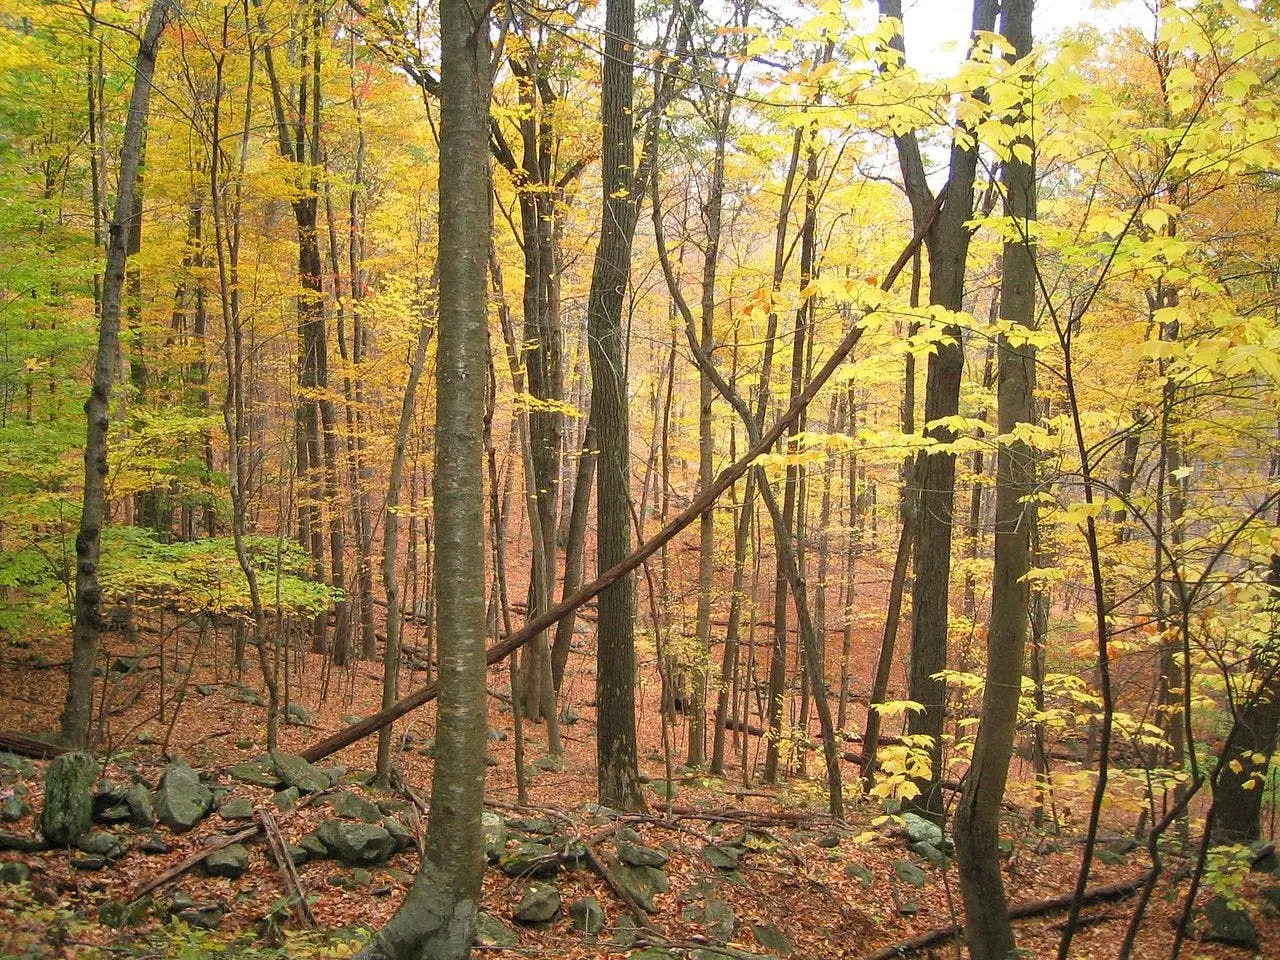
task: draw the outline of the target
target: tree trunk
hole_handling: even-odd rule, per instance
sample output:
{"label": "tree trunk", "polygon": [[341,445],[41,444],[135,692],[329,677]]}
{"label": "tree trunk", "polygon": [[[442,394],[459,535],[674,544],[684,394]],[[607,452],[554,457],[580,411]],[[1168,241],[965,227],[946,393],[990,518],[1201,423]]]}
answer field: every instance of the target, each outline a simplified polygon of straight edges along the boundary
{"label": "tree trunk", "polygon": [[[1035,347],[1028,344],[1016,345],[1003,335],[997,338],[998,358],[997,418],[1000,441],[997,451],[991,621],[988,630],[986,680],[974,753],[957,808],[955,837],[961,889],[966,911],[965,937],[972,960],[1004,960],[1015,952],[1000,864],[999,821],[1016,728],[1030,607],[1030,588],[1025,576],[1030,568],[1030,498],[1035,486],[1035,452],[1022,440],[1003,440],[1033,417]],[[1000,294],[1002,318],[1027,328],[1034,325],[1036,266],[1029,226],[1036,216],[1034,168],[1014,152],[1003,164],[1005,214],[1016,227],[1021,238],[1004,244]],[[1032,0],[1002,0],[1001,31],[1012,46],[1015,59],[1028,56],[1032,46]],[[1029,133],[1020,131],[1014,144],[1032,146]]]}
{"label": "tree trunk", "polygon": [[440,248],[450,253],[441,258],[434,499],[440,633],[440,689],[436,733],[437,750],[425,851],[417,878],[397,913],[359,955],[367,960],[408,960],[412,957],[459,960],[470,956],[484,867],[481,821],[484,795],[487,710],[485,653],[483,479],[483,424],[487,355],[487,265],[490,241],[490,172],[488,162],[490,67],[488,11],[458,0],[441,0],[441,81]]}
{"label": "tree trunk", "polygon": [[94,663],[101,627],[101,592],[98,577],[102,527],[107,519],[108,436],[110,400],[115,378],[130,218],[135,215],[134,197],[159,41],[169,10],[169,0],[154,0],[140,44],[121,151],[116,206],[110,226],[93,384],[85,407],[87,430],[84,457],[85,474],[82,512],[76,547],[75,619],[67,695],[60,722],[62,738],[71,746],[89,748]]}
{"label": "tree trunk", "polygon": [[[608,570],[630,554],[629,434],[622,315],[636,216],[633,158],[634,0],[607,0],[602,85],[602,163],[603,193],[600,238],[595,257],[588,304],[588,339],[593,388],[590,415],[597,431],[600,452],[597,464],[597,553],[599,570]],[[598,790],[600,803],[623,810],[644,809],[638,778],[635,715],[634,577],[629,571],[600,593],[598,602],[596,691],[598,716],[597,722]]]}

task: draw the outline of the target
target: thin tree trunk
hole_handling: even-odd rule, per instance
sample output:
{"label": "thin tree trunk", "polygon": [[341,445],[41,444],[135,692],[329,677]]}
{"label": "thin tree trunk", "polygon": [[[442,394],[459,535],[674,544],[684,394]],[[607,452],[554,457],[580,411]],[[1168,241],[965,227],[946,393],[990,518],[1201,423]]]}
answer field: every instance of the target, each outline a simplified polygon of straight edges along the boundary
{"label": "thin tree trunk", "polygon": [[76,541],[75,621],[66,700],[61,717],[61,736],[70,745],[88,749],[92,708],[93,669],[101,628],[101,590],[98,577],[102,528],[107,520],[108,435],[111,399],[119,347],[121,297],[123,291],[130,217],[135,213],[134,195],[159,41],[169,12],[170,0],[154,0],[135,61],[134,80],[121,151],[116,206],[110,227],[93,384],[85,407],[87,430],[84,458],[85,475],[80,526]]}

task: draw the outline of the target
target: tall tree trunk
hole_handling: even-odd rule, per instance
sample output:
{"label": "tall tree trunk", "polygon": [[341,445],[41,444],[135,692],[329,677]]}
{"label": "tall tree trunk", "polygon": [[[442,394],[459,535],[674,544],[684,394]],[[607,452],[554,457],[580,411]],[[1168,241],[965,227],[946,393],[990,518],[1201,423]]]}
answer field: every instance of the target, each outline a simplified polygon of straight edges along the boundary
{"label": "tall tree trunk", "polygon": [[[1003,960],[1013,954],[1015,945],[1000,866],[999,819],[1015,736],[1030,608],[1030,526],[1035,477],[1035,452],[1022,440],[1006,440],[1033,417],[1035,347],[1015,344],[1003,334],[997,338],[998,358],[997,420],[998,435],[992,602],[988,634],[986,679],[974,753],[957,808],[955,837],[961,890],[966,909],[965,937],[972,960]],[[1036,277],[1035,250],[1029,233],[1037,212],[1033,163],[1021,159],[1015,150],[1003,161],[1004,212],[1017,230],[1020,238],[1004,245],[1000,293],[1002,319],[1030,329],[1034,324]],[[1032,0],[1002,0],[1001,31],[1012,46],[1014,59],[1028,56],[1032,46]],[[1024,127],[1013,143],[1034,149]],[[1033,82],[1030,67],[1023,81]],[[1030,119],[1018,116],[1019,126]]]}
{"label": "tall tree trunk", "polygon": [[481,821],[484,795],[487,712],[485,648],[485,581],[483,503],[483,425],[487,356],[487,265],[490,241],[490,173],[488,161],[490,66],[488,11],[459,0],[441,0],[441,78],[440,249],[450,252],[441,258],[434,498],[440,634],[440,690],[436,734],[437,752],[425,851],[417,877],[400,909],[360,954],[366,960],[408,960],[412,957],[459,960],[470,956],[484,867]]}
{"label": "tall tree trunk", "polygon": [[[603,194],[600,237],[595,257],[588,304],[588,339],[593,388],[590,414],[598,435],[597,490],[597,554],[599,570],[608,570],[630,554],[629,432],[622,324],[623,301],[628,282],[636,216],[633,158],[634,0],[607,0],[602,78],[602,162]],[[628,572],[600,593],[598,603],[596,672],[598,785],[599,801],[618,810],[643,809],[638,777],[635,714],[634,576]]]}
{"label": "tall tree trunk", "polygon": [[135,61],[134,80],[121,150],[116,207],[110,226],[93,384],[85,407],[87,430],[84,455],[85,477],[80,526],[76,541],[75,619],[67,695],[61,721],[61,735],[69,745],[89,748],[94,663],[101,629],[101,591],[98,576],[102,528],[107,519],[108,429],[119,342],[121,301],[123,291],[130,218],[135,214],[134,194],[139,172],[141,144],[144,134],[160,36],[169,12],[169,0],[154,0]]}
{"label": "tall tree trunk", "polygon": [[[935,676],[946,668],[955,480],[955,453],[944,452],[921,456],[916,472],[919,480],[912,608],[910,698],[924,706],[924,712],[911,714],[907,725],[911,735],[929,737],[932,743],[930,776],[917,782],[920,794],[911,804],[933,819],[942,819],[942,740],[945,718],[945,683]],[[952,143],[945,201],[924,238],[929,257],[930,303],[956,311],[962,310],[965,272],[970,237],[977,150],[970,140],[957,138]],[[944,332],[952,342],[941,346],[929,359],[926,383],[924,421],[929,424],[958,414],[964,355],[959,328],[949,326]],[[915,133],[895,137],[904,180],[917,225],[936,201],[927,181],[922,154]],[[997,0],[974,0],[972,28],[975,35],[994,30]],[[880,0],[881,13],[902,20],[901,0]],[[927,435],[945,445],[955,438],[947,428],[934,428]],[[892,39],[892,47],[901,54],[905,50],[901,34]]]}

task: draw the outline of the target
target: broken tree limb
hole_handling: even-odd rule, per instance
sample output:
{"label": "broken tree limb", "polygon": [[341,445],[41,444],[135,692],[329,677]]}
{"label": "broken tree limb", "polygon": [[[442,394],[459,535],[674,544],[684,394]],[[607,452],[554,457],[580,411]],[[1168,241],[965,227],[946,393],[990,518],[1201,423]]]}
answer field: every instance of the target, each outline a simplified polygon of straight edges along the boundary
{"label": "broken tree limb", "polygon": [[[855,324],[792,405],[742,458],[724,470],[717,479],[681,513],[628,557],[568,597],[528,622],[525,626],[486,650],[486,661],[490,665],[500,662],[549,627],[593,598],[617,580],[639,566],[713,505],[722,493],[744,475],[758,457],[767,452],[799,416],[860,340],[864,328]],[[438,696],[438,684],[432,683],[422,687],[383,710],[339,731],[302,752],[304,758],[313,763],[373,733]]]}
{"label": "broken tree limb", "polygon": [[39,759],[49,759],[68,752],[68,747],[15,733],[0,732],[0,750],[24,757]]}
{"label": "broken tree limb", "polygon": [[[962,926],[946,924],[880,949],[862,960],[896,960],[962,934]],[[1056,897],[1015,904],[1009,908],[1010,919],[1021,919],[1038,916],[1071,906],[1074,896],[1073,891]],[[1134,879],[1098,886],[1086,891],[1081,901],[1082,905],[1119,899],[1130,895],[1143,885],[1145,876]]]}
{"label": "broken tree limb", "polygon": [[287,894],[293,902],[295,914],[300,922],[309,929],[316,929],[318,925],[283,837],[273,816],[266,808],[259,806],[255,812],[263,833],[281,874]]}

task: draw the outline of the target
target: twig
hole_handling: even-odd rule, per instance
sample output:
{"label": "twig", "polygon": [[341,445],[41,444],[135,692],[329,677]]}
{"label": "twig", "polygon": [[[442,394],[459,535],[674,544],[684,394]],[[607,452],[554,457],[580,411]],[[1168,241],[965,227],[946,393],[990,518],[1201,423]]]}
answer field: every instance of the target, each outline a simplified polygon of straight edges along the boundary
{"label": "twig", "polygon": [[262,831],[268,842],[269,848],[276,861],[284,881],[286,890],[295,901],[295,913],[304,926],[313,929],[317,928],[317,923],[288,850],[273,815],[264,807],[258,806],[255,811]]}

